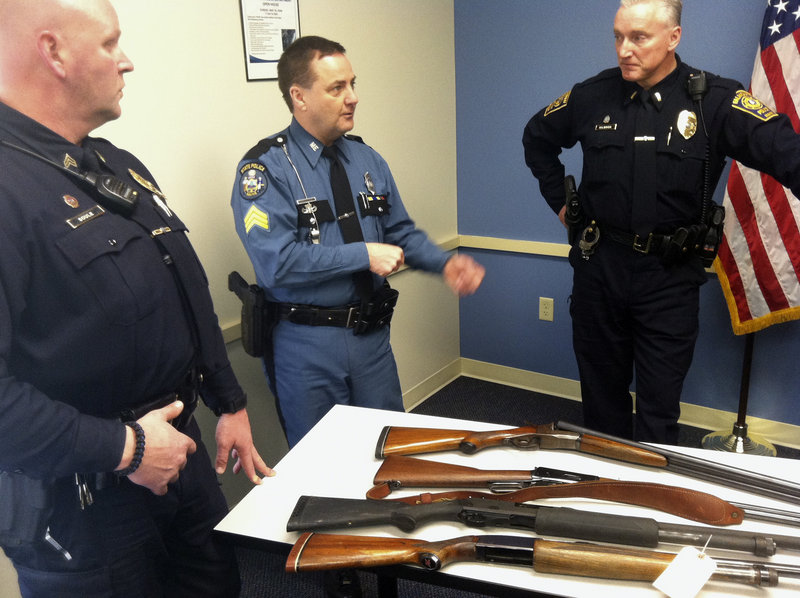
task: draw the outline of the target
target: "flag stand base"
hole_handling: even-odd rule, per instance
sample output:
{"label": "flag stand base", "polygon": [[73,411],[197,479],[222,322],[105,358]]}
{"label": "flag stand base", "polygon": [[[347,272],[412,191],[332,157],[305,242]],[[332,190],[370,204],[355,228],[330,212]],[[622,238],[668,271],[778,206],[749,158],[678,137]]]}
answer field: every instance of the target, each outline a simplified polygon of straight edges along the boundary
{"label": "flag stand base", "polygon": [[733,426],[732,434],[725,431],[713,432],[705,436],[701,442],[702,448],[730,452],[769,456],[777,456],[777,450],[770,442],[762,438],[752,436],[748,437],[746,419],[750,377],[754,344],[754,332],[746,335],[740,388],[739,409],[737,421]]}
{"label": "flag stand base", "polygon": [[733,432],[720,431],[711,433],[705,436],[702,441],[702,448],[708,449],[738,453],[768,456],[777,456],[777,449],[768,441],[760,437],[747,435],[747,424],[742,425],[736,422],[733,427]]}

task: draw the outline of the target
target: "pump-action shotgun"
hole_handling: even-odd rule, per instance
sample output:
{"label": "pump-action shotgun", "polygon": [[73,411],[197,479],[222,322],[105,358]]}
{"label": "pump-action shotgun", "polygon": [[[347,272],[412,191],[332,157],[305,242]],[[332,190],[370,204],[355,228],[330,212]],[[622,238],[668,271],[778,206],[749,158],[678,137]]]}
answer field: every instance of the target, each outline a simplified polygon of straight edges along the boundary
{"label": "pump-action shotgun", "polygon": [[390,501],[312,496],[303,495],[299,498],[287,523],[287,531],[325,531],[357,528],[375,525],[394,526],[407,533],[427,523],[455,521],[471,527],[482,527],[490,526],[528,531],[538,535],[654,548],[662,543],[697,546],[750,553],[762,557],[771,557],[779,550],[800,551],[800,537],[690,525],[662,523],[650,518],[609,514],[563,507],[516,504],[485,498],[465,499],[436,503],[412,505]]}
{"label": "pump-action shotgun", "polygon": [[[418,539],[308,533],[301,534],[287,558],[286,571],[291,572],[407,564],[435,571],[453,562],[485,562],[532,567],[538,573],[544,573],[621,580],[654,581],[675,558],[675,554],[648,550],[581,543],[562,542],[516,536],[466,536],[433,542]],[[776,586],[781,576],[800,578],[800,567],[759,561],[714,558],[717,566],[710,579],[760,586]]]}

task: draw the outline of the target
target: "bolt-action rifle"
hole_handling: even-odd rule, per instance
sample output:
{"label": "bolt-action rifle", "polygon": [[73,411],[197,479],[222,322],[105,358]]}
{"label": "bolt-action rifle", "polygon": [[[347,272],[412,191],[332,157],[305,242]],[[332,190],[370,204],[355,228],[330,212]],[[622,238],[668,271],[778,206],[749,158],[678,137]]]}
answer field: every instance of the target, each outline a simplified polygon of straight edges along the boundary
{"label": "bolt-action rifle", "polygon": [[377,459],[392,455],[407,455],[456,450],[470,455],[487,447],[501,446],[529,450],[572,450],[599,457],[607,458],[637,465],[662,469],[717,484],[800,505],[800,484],[732,467],[658,447],[626,440],[559,421],[554,423],[483,432],[476,431],[399,427],[387,426],[382,431],[375,452]]}
{"label": "bolt-action rifle", "polygon": [[[488,470],[403,456],[393,455],[384,460],[373,479],[374,487],[367,492],[367,498],[376,499],[384,498],[394,490],[408,487],[459,488],[486,487],[496,494],[490,497],[516,502],[524,502],[544,498],[571,497],[595,498],[652,508],[703,523],[714,525],[730,525],[740,523],[744,520],[758,520],[773,523],[800,526],[800,515],[787,511],[737,503],[730,503],[708,493],[662,484],[602,479],[589,475],[545,468],[535,468],[531,470]],[[481,493],[452,491],[402,498],[403,502],[414,503],[478,497]]]}
{"label": "bolt-action rifle", "polygon": [[[287,559],[285,571],[292,572],[408,564],[435,571],[453,562],[484,562],[533,567],[537,573],[557,574],[609,579],[653,582],[675,558],[675,554],[648,550],[579,543],[552,541],[536,538],[513,536],[467,536],[433,542],[418,539],[307,533],[298,538]],[[800,567],[756,561],[715,558],[717,567],[710,579],[759,586],[776,586],[781,576],[800,578]]]}
{"label": "bolt-action rifle", "polygon": [[697,546],[745,552],[762,557],[774,556],[778,549],[800,551],[800,537],[679,524],[662,523],[650,518],[608,514],[562,507],[537,506],[480,498],[415,505],[393,502],[358,499],[301,496],[298,501],[287,523],[287,531],[323,531],[364,527],[374,525],[392,525],[407,533],[426,523],[448,521],[456,521],[471,527],[491,526],[524,530],[538,535],[655,548],[661,543]]}

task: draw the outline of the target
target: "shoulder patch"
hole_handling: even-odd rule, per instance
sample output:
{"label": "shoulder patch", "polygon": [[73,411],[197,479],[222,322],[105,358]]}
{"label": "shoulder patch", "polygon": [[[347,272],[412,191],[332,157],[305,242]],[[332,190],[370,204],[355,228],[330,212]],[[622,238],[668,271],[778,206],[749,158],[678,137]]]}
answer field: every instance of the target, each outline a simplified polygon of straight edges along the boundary
{"label": "shoulder patch", "polygon": [[742,111],[762,121],[767,121],[779,115],[758,99],[745,90],[741,89],[736,92],[733,99],[732,108]]}
{"label": "shoulder patch", "polygon": [[266,191],[268,186],[267,171],[266,166],[258,160],[254,162],[246,162],[239,170],[239,179],[238,186],[242,197],[247,200],[253,201],[262,195]]}
{"label": "shoulder patch", "polygon": [[555,100],[545,109],[544,114],[545,117],[552,113],[561,109],[567,106],[568,102],[571,92],[571,90],[565,93],[561,96]]}

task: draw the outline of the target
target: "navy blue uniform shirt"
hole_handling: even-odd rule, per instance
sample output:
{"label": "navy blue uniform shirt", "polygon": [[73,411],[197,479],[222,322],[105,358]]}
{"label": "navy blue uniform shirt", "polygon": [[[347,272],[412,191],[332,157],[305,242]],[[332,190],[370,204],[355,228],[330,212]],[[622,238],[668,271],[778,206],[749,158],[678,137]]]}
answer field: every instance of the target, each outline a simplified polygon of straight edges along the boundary
{"label": "navy blue uniform shirt", "polygon": [[[692,100],[686,86],[689,75],[701,71],[685,64],[677,57],[678,66],[672,73],[649,90],[656,113],[656,167],[650,178],[657,194],[656,213],[653,217],[656,232],[671,233],[677,228],[699,223],[703,182],[703,163],[708,138],[710,168],[709,193],[713,191],[721,174],[726,156],[771,175],[800,197],[800,140],[787,117],[774,112],[748,93],[739,82],[707,73],[707,90],[702,101],[702,119],[697,103]],[[579,192],[585,214],[600,224],[631,232],[632,190],[634,174],[634,111],[638,109],[636,98],[641,89],[637,84],[623,80],[618,67],[605,71],[579,84],[532,117],[525,128],[523,138],[526,162],[539,182],[541,193],[557,214],[565,204],[564,167],[559,158],[562,149],[581,143],[583,163]],[[703,119],[708,133],[707,139],[703,126]]]}
{"label": "navy blue uniform shirt", "polygon": [[[204,272],[186,236],[186,228],[158,194],[151,174],[134,156],[99,138],[86,138],[80,147],[74,144],[0,102],[0,139],[33,151],[72,170],[89,168],[117,176],[139,192],[139,203],[130,219],[98,206],[98,199],[81,183],[55,167],[6,146],[0,146],[0,400],[0,469],[21,469],[33,475],[67,475],[73,472],[108,472],[118,465],[125,439],[125,427],[116,419],[123,408],[141,405],[160,394],[175,390],[194,362],[204,377],[203,398],[214,409],[231,411],[244,405],[244,394],[233,376],[213,309]],[[181,299],[174,274],[179,274],[192,309]]]}

